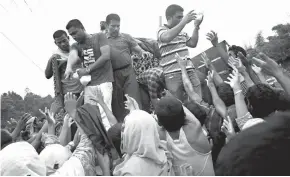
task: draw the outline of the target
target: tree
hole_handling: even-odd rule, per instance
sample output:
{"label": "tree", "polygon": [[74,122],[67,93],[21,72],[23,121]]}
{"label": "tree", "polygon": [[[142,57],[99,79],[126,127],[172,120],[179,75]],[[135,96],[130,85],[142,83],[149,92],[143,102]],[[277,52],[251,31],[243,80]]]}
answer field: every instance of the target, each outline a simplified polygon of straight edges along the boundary
{"label": "tree", "polygon": [[39,111],[39,109],[43,109],[47,106],[49,108],[53,100],[53,98],[49,95],[45,97],[42,97],[33,93],[28,89],[26,89],[27,91],[24,100],[21,96],[14,92],[10,92],[2,94],[1,97],[1,126],[2,128],[6,126],[7,126],[8,122],[7,122],[10,118],[14,118],[16,121],[25,113],[29,113],[33,116],[39,117],[43,116]]}
{"label": "tree", "polygon": [[290,25],[289,23],[287,24],[280,24],[273,27],[272,30],[273,32],[274,30],[275,34],[274,36],[270,36],[266,39],[270,40],[263,46],[263,52],[264,52],[272,58],[276,60],[277,61],[282,61],[286,59],[286,58],[290,56]]}
{"label": "tree", "polygon": [[262,31],[259,31],[256,37],[256,40],[255,45],[256,49],[261,50],[265,44],[265,39],[262,34]]}

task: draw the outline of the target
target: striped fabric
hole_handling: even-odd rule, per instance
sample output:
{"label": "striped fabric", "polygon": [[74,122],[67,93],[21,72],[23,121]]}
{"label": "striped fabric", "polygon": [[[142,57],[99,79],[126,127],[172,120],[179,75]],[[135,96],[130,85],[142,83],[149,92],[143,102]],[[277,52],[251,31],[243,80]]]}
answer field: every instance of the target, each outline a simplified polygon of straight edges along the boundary
{"label": "striped fabric", "polygon": [[[157,34],[157,40],[160,50],[161,55],[161,59],[160,66],[163,67],[164,73],[164,74],[173,73],[171,72],[181,71],[181,70],[175,58],[175,53],[178,53],[181,57],[190,59],[189,58],[189,51],[186,45],[186,42],[191,39],[190,38],[185,32],[182,32],[171,41],[172,42],[167,43],[163,43],[160,38],[162,34],[168,30],[170,29],[165,25],[161,27],[160,27]],[[194,67],[192,62],[188,62],[187,67],[189,69],[193,69]]]}

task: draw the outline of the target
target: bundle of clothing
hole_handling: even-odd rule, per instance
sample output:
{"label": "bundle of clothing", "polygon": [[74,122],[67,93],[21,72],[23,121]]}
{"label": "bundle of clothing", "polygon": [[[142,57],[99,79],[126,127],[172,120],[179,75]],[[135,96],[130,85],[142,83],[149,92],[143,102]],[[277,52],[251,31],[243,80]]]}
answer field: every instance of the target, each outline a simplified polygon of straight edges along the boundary
{"label": "bundle of clothing", "polygon": [[134,38],[137,43],[143,50],[151,53],[152,55],[147,56],[144,58],[134,53],[131,56],[131,57],[133,61],[133,67],[135,71],[137,77],[142,73],[147,70],[151,68],[158,67],[160,62],[161,54],[158,45],[157,41],[152,39],[146,38]]}

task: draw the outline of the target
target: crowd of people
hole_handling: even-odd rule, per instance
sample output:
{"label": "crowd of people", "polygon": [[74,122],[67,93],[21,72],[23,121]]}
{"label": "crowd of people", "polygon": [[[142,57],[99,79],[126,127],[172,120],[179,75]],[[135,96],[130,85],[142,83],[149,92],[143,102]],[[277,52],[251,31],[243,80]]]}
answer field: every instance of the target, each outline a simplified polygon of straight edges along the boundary
{"label": "crowd of people", "polygon": [[[54,52],[48,62],[44,77],[54,79],[55,100],[50,107],[40,111],[45,119],[36,118],[27,113],[20,118],[13,132],[1,128],[1,143],[0,160],[1,176],[11,175],[16,176],[48,175],[93,176],[99,175],[110,176],[149,176],[242,175],[290,175],[287,162],[290,157],[290,78],[287,72],[272,59],[262,53],[255,57],[248,55],[242,47],[232,46],[225,50],[218,41],[217,33],[212,31],[207,34],[207,38],[220,55],[221,60],[227,64],[228,79],[223,80],[211,59],[205,53],[201,54],[207,73],[206,80],[200,79],[200,73],[191,60],[188,47],[195,48],[198,44],[200,27],[203,21],[203,15],[191,11],[184,16],[182,6],[172,4],[165,11],[167,22],[157,30],[157,41],[141,38],[134,38],[130,35],[120,32],[120,17],[116,14],[109,14],[101,25],[101,31],[94,34],[87,33],[83,24],[77,19],[70,20],[65,27],[67,31],[61,30],[54,32],[53,38],[58,49]],[[274,77],[283,89],[275,88],[266,81],[265,75]],[[184,27],[192,22],[195,24],[191,37],[183,31]],[[74,39],[76,43],[70,44],[70,36]]]}

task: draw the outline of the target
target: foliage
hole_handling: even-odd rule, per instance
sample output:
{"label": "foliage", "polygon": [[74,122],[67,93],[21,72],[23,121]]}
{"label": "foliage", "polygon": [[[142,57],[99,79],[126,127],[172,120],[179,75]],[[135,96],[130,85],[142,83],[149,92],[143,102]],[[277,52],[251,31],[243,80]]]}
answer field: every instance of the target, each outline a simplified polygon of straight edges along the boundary
{"label": "foliage", "polygon": [[12,91],[12,92],[5,93],[1,95],[1,127],[11,126],[8,122],[11,118],[15,119],[17,122],[21,116],[25,113],[30,113],[32,116],[39,117],[39,118],[43,116],[38,110],[47,107],[49,108],[53,100],[53,98],[49,95],[45,97],[40,96],[30,92],[26,92],[26,94],[23,99],[19,94],[18,94]]}

